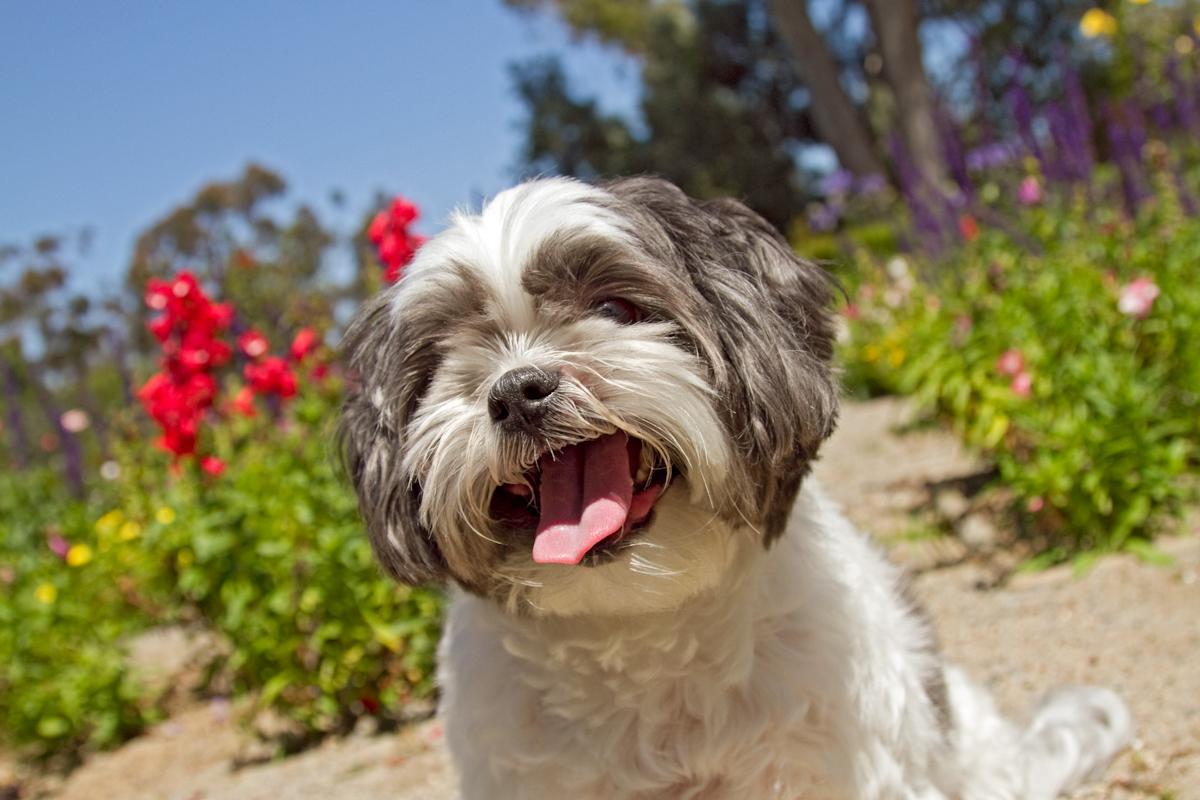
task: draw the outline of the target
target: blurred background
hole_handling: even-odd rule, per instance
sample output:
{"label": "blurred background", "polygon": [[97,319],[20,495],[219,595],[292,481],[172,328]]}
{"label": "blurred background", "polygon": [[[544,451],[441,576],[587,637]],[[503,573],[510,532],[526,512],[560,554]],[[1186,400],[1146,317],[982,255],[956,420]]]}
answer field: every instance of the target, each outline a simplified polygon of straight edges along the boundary
{"label": "blurred background", "polygon": [[443,598],[436,588],[394,586],[376,574],[329,432],[347,381],[333,352],[357,304],[401,275],[409,257],[458,208],[472,209],[522,177],[562,173],[588,179],[647,172],[667,176],[696,198],[737,196],[769,220],[801,255],[823,262],[841,283],[839,365],[851,396],[905,395],[987,462],[968,492],[1027,569],[1127,550],[1154,561],[1154,536],[1172,530],[1195,499],[1200,385],[1200,222],[1200,4],[1183,0],[448,0],[437,2],[75,3],[0,4],[0,545],[0,740],[29,758],[62,766],[133,736],[166,713],[166,695],[138,681],[124,656],[132,635],[169,624],[212,632],[222,643],[205,663],[201,691],[276,710],[286,722],[279,746],[292,750],[368,718],[392,726],[428,697]]}

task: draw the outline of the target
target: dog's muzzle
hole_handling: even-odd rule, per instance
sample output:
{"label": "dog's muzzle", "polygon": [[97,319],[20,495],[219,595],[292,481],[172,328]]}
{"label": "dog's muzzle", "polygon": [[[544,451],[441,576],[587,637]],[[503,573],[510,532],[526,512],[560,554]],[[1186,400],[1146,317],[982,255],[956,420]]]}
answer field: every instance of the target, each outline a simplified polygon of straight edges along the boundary
{"label": "dog's muzzle", "polygon": [[541,437],[541,425],[552,396],[559,386],[560,379],[558,374],[547,372],[535,366],[526,366],[509,371],[496,380],[488,393],[488,409],[493,421],[509,432],[525,434],[536,437]]}

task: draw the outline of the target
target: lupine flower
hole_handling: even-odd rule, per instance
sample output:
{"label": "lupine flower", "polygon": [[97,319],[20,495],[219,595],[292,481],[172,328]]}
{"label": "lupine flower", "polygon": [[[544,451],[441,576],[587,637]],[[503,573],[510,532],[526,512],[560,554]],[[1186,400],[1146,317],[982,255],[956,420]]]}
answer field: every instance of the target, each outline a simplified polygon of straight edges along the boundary
{"label": "lupine flower", "polygon": [[1122,313],[1141,319],[1148,315],[1155,299],[1160,295],[1160,289],[1150,278],[1139,278],[1121,287],[1118,302],[1118,310]]}
{"label": "lupine flower", "polygon": [[839,169],[826,175],[821,181],[820,187],[823,194],[828,195],[836,195],[848,193],[854,187],[854,175],[849,170],[843,169]]}
{"label": "lupine flower", "polygon": [[884,191],[888,186],[887,178],[883,175],[876,173],[860,177],[856,184],[856,190],[862,194],[871,194]]}
{"label": "lupine flower", "polygon": [[815,232],[821,232],[834,229],[837,225],[838,219],[836,213],[831,209],[829,205],[822,203],[811,203],[807,209],[807,222],[809,229]]}
{"label": "lupine flower", "polygon": [[387,282],[392,283],[399,279],[402,270],[413,258],[417,249],[426,241],[425,237],[409,232],[408,227],[420,216],[416,206],[401,197],[395,197],[389,205],[377,214],[368,227],[367,234],[371,242],[375,244],[380,259],[386,268],[384,277]]}
{"label": "lupine flower", "polygon": [[1026,365],[1023,355],[1017,348],[1011,348],[1003,353],[999,358],[997,362],[996,369],[1000,374],[1008,376],[1015,376],[1025,371]]}
{"label": "lupine flower", "polygon": [[1018,190],[1018,200],[1024,205],[1034,205],[1040,203],[1042,196],[1041,184],[1036,177],[1028,176],[1022,180]]}

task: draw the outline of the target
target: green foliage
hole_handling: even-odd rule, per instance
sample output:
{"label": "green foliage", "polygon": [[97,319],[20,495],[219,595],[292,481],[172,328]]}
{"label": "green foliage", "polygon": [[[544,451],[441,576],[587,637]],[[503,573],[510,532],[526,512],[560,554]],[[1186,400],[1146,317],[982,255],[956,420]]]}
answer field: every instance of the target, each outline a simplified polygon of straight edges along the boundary
{"label": "green foliage", "polygon": [[[150,622],[144,614],[125,603],[112,577],[94,557],[90,528],[99,510],[113,500],[95,494],[86,501],[68,501],[57,473],[47,468],[0,473],[0,731],[7,743],[30,746],[33,755],[44,756],[85,747],[98,748],[121,742],[155,717],[153,708],[139,703],[139,691],[122,659],[122,637]],[[65,561],[50,549],[50,538],[57,536],[72,547]]]}
{"label": "green foliage", "polygon": [[[5,740],[43,756],[109,746],[129,738],[157,716],[154,697],[146,697],[125,665],[124,646],[130,635],[149,626],[184,621],[206,623],[229,642],[228,652],[209,670],[236,694],[257,696],[257,707],[273,707],[300,724],[298,744],[321,734],[346,731],[364,713],[396,721],[409,699],[429,695],[443,600],[437,589],[401,587],[378,571],[357,515],[354,496],[338,467],[327,426],[341,398],[341,379],[335,376],[303,381],[301,394],[276,413],[224,416],[210,433],[213,452],[226,462],[224,473],[213,477],[191,461],[175,468],[167,455],[148,448],[136,425],[140,410],[116,422],[121,479],[81,501],[68,501],[61,479],[49,469],[0,474],[0,729]],[[56,534],[72,548],[64,558],[49,547]]]}
{"label": "green foliage", "polygon": [[[1184,476],[1200,455],[1200,367],[1200,289],[1192,278],[1200,252],[1200,220],[1182,215],[1169,174],[1158,172],[1158,195],[1134,223],[1106,209],[1090,209],[1082,199],[1027,210],[1021,226],[1034,232],[1045,252],[1033,254],[999,231],[987,230],[940,265],[893,259],[881,268],[860,260],[848,335],[842,350],[848,377],[859,393],[882,389],[910,394],[948,417],[966,441],[994,458],[1002,481],[1016,493],[1031,531],[1048,547],[1051,561],[1087,550],[1106,552],[1126,547],[1133,537],[1147,538],[1190,491]],[[1148,278],[1161,292],[1145,317],[1120,311],[1117,301],[1131,281]],[[936,276],[927,284],[913,279],[916,270]],[[1017,378],[1020,372],[1029,378],[1028,392]]]}
{"label": "green foliage", "polygon": [[436,590],[399,586],[379,572],[358,518],[354,495],[338,472],[325,425],[339,396],[337,379],[326,379],[296,397],[280,422],[260,413],[255,419],[231,418],[215,432],[215,452],[228,466],[217,478],[191,464],[178,479],[169,480],[167,457],[147,459],[136,450],[129,452],[127,493],[119,510],[101,528],[112,533],[130,519],[143,527],[140,536],[119,546],[138,555],[137,590],[158,605],[194,609],[228,639],[233,649],[224,667],[233,674],[237,691],[260,690],[259,704],[275,706],[313,732],[341,731],[368,709],[382,709],[384,716],[397,716],[405,700],[432,692],[432,669],[442,602]]}

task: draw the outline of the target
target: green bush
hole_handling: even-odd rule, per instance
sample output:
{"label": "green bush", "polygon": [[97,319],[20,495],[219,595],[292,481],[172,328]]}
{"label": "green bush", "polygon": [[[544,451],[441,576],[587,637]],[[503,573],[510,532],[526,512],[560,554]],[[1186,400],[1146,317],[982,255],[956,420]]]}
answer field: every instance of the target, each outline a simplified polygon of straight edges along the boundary
{"label": "green bush", "polygon": [[[950,418],[967,443],[992,456],[1002,479],[1016,494],[1027,523],[1048,548],[1043,560],[1059,560],[1079,552],[1140,548],[1159,523],[1190,493],[1186,473],[1200,452],[1200,289],[1193,277],[1200,258],[1200,220],[1182,215],[1170,177],[1159,173],[1158,197],[1134,222],[1078,199],[1026,210],[1022,226],[1034,233],[1043,251],[1035,253],[998,231],[986,230],[942,261],[925,263],[895,259],[878,268],[861,259],[848,317],[852,317],[842,350],[849,382],[862,393],[880,389],[905,393]],[[1120,295],[1139,279],[1160,290],[1146,314],[1124,313],[1119,307]]]}
{"label": "green bush", "polygon": [[[387,722],[401,718],[406,701],[431,694],[434,656],[444,601],[439,590],[395,585],[374,563],[349,484],[340,473],[327,426],[341,400],[341,381],[335,377],[303,382],[300,395],[271,414],[261,407],[253,419],[226,410],[204,435],[226,466],[219,475],[208,474],[192,460],[179,463],[146,445],[140,408],[113,422],[124,431],[118,455],[122,476],[84,501],[70,501],[60,478],[48,468],[0,475],[0,724],[5,742],[26,746],[36,755],[70,754],[120,743],[159,716],[153,697],[145,697],[125,663],[127,637],[154,624],[203,623],[223,635],[230,648],[209,671],[222,679],[214,690],[257,697],[256,707],[272,707],[299,723],[291,746],[350,727],[358,716],[373,715]],[[72,549],[57,555],[50,545],[56,535]]]}
{"label": "green bush", "polygon": [[[395,719],[409,698],[430,695],[443,598],[436,589],[401,587],[382,574],[374,562],[348,482],[340,475],[327,424],[340,399],[340,381],[328,379],[308,385],[277,420],[261,412],[253,419],[233,414],[213,431],[214,454],[227,464],[221,475],[211,476],[190,460],[173,480],[167,456],[150,457],[138,448],[126,454],[123,503],[101,523],[99,544],[115,566],[127,562],[137,591],[152,603],[174,609],[191,609],[227,638],[232,650],[220,667],[232,676],[236,693],[259,691],[258,705],[275,707],[302,724],[310,734],[345,730],[358,715],[373,714]],[[135,539],[123,537],[119,531],[130,521],[141,530]]]}
{"label": "green bush", "polygon": [[[124,741],[156,716],[153,708],[140,703],[140,692],[123,661],[122,638],[149,623],[145,615],[125,603],[118,588],[96,558],[91,539],[92,522],[106,498],[94,496],[90,502],[68,501],[56,470],[41,468],[0,474],[0,730],[9,744],[27,747],[36,757],[74,751],[82,747],[100,748]],[[50,547],[57,542],[63,557]]]}

